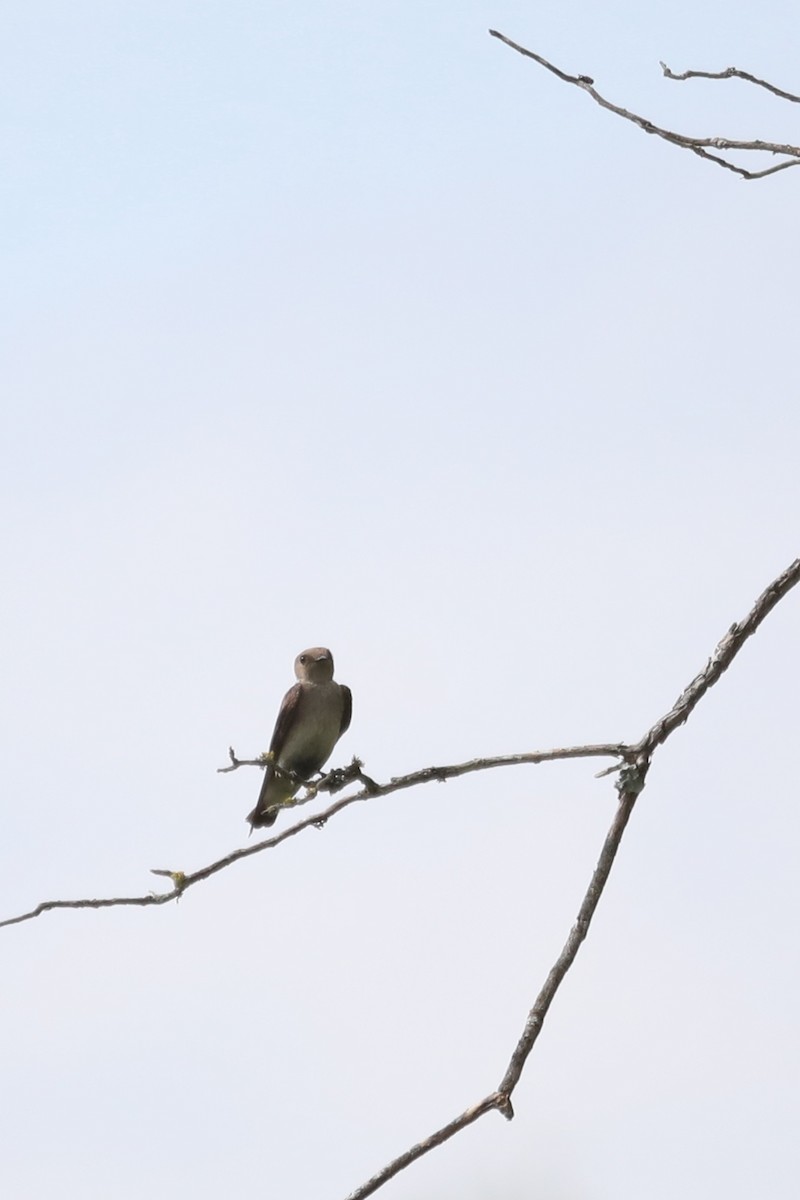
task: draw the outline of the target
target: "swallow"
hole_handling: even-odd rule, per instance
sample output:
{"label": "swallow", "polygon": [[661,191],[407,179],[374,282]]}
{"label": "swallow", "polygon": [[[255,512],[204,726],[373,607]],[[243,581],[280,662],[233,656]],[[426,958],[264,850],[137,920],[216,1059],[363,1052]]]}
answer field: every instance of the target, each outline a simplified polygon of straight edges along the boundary
{"label": "swallow", "polygon": [[[352,712],[352,696],[349,688],[333,680],[334,662],[330,649],[315,646],[302,652],[295,658],[294,669],[297,681],[284,696],[278,715],[269,748],[272,759],[267,764],[257,804],[247,817],[251,828],[272,826],[281,807],[294,796],[302,783],[320,771],[329,758],[337,742],[350,725]],[[290,772],[295,778],[290,778],[280,772]]]}

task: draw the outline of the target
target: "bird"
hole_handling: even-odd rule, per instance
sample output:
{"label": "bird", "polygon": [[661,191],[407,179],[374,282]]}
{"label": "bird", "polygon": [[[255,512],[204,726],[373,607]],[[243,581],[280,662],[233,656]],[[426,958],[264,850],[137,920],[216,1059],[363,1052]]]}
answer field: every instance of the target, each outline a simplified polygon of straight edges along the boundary
{"label": "bird", "polygon": [[[319,771],[325,765],[337,742],[350,725],[352,712],[352,695],[349,688],[333,680],[334,663],[331,651],[324,647],[313,647],[298,654],[293,665],[297,681],[284,696],[277,718],[269,749],[271,757],[267,764],[257,804],[247,817],[251,828],[272,826],[282,806],[294,796],[301,784]],[[296,778],[288,778],[279,771],[289,772]]]}

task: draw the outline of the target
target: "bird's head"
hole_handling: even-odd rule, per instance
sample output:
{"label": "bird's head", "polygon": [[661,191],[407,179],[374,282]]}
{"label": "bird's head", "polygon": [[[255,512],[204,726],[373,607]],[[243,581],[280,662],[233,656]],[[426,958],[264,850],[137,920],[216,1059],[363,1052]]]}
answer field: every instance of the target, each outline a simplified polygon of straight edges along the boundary
{"label": "bird's head", "polygon": [[330,681],[333,677],[334,667],[333,658],[330,650],[323,647],[314,647],[303,651],[296,657],[294,667],[297,680],[317,683]]}

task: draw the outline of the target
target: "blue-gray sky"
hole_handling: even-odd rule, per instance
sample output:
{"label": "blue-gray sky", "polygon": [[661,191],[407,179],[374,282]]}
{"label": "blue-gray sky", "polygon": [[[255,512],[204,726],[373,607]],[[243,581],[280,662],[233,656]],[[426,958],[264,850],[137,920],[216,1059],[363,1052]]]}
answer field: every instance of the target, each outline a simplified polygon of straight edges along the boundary
{"label": "blue-gray sky", "polygon": [[[798,140],[796,108],[738,82],[669,84],[658,69],[742,67],[798,91],[798,9],[792,4],[461,4],[85,2],[6,5],[2,20],[4,358],[0,440],[4,572],[2,916],[49,898],[143,893],[154,884],[149,867],[195,868],[244,842],[258,774],[217,775],[230,743],[243,755],[264,750],[298,649],[327,643],[355,697],[353,724],[334,761],[359,753],[375,778],[478,755],[639,736],[669,705],[763,588],[797,553],[800,423],[795,369],[798,171],[747,184],[624,124],[486,35],[494,26],[647,116],[691,133]],[[487,774],[354,807],[331,824],[223,873],[166,909],[53,914],[3,933],[3,1193],[17,1200],[138,1200],[147,1195],[337,1197],[497,1084],[534,996],[570,927],[614,807],[613,785],[581,762]],[[800,669],[797,597],[789,597],[657,760],[588,942],[557,1000],[516,1096],[514,1123],[490,1116],[386,1187],[387,1198],[619,1200],[796,1195],[798,1034],[796,734]]]}

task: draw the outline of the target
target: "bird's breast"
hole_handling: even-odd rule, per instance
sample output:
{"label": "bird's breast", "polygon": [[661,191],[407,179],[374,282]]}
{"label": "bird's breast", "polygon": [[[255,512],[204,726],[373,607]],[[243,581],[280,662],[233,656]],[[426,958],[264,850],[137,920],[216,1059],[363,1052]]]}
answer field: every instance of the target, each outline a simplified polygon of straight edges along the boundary
{"label": "bird's breast", "polygon": [[340,687],[334,680],[326,683],[306,685],[298,705],[298,712],[279,755],[278,763],[286,769],[306,777],[320,769],[328,759],[339,737],[343,707],[343,699]]}

